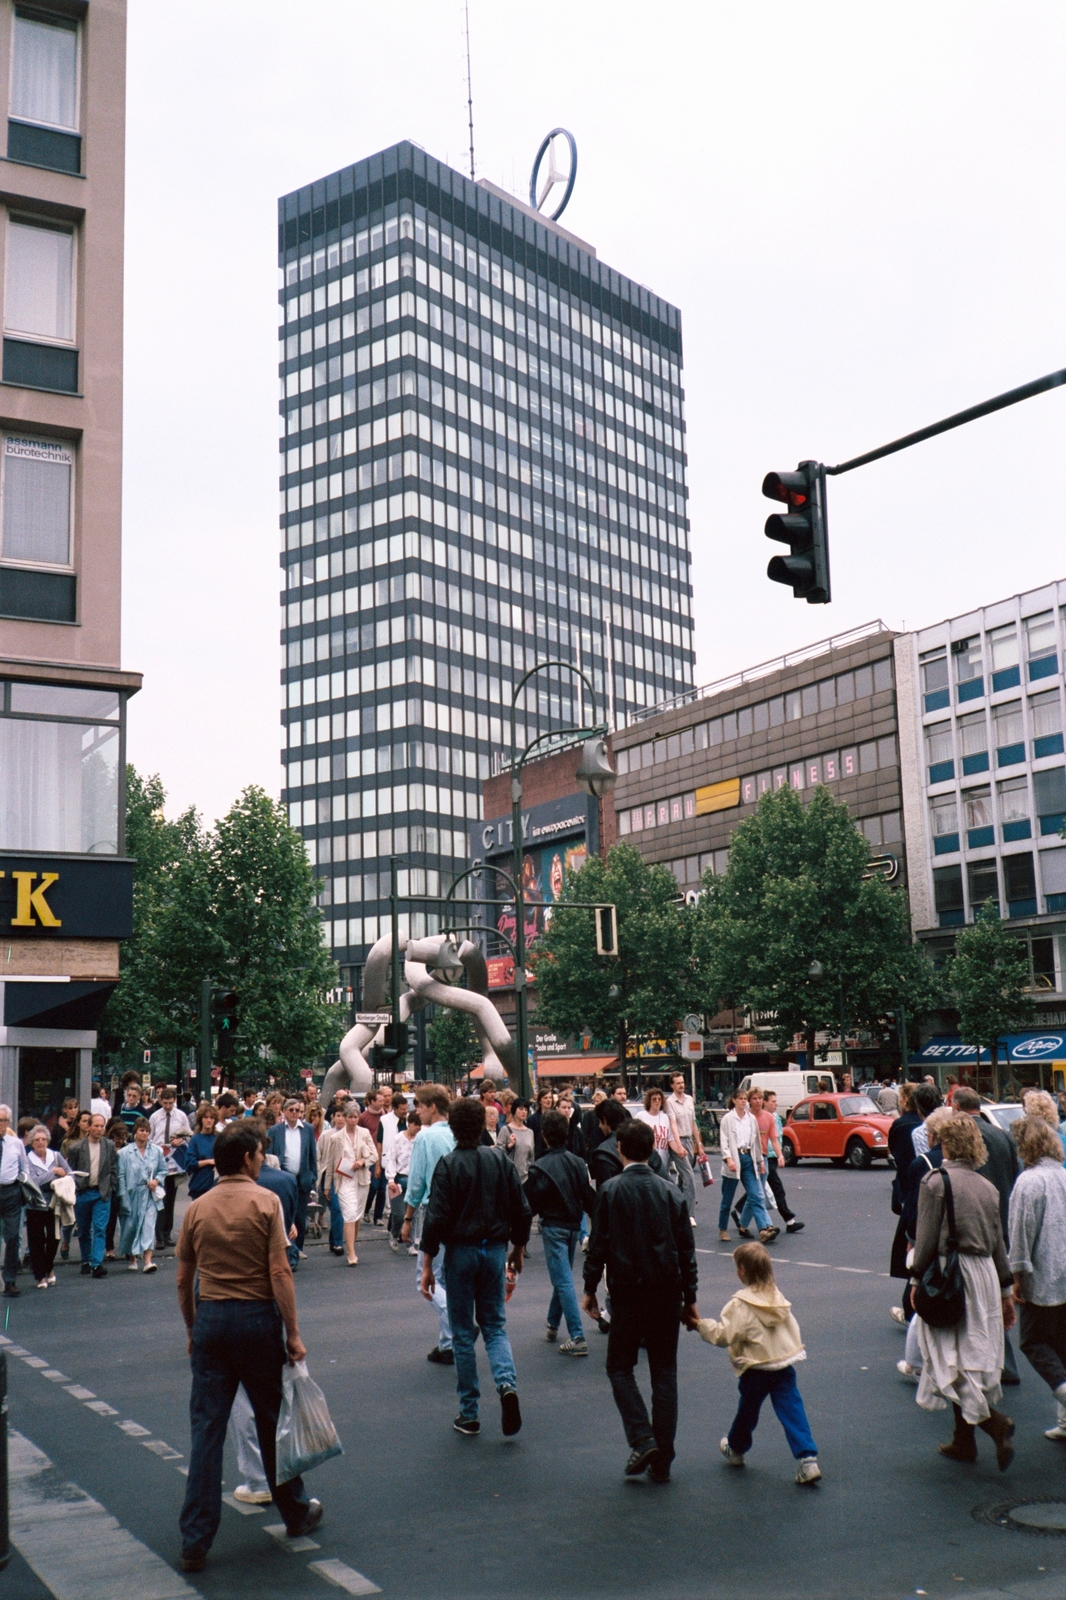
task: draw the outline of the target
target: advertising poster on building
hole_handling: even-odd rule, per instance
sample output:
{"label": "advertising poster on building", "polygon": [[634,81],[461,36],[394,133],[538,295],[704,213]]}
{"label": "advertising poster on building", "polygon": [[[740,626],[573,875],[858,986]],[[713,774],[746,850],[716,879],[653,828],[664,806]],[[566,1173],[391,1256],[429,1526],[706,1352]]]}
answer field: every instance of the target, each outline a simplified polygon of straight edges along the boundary
{"label": "advertising poster on building", "polygon": [[[580,870],[587,862],[587,842],[582,835],[522,851],[522,887],[525,906],[525,937],[527,948],[540,936],[550,919],[552,905],[561,897],[570,875]],[[515,936],[515,918],[513,907],[501,908],[496,927],[513,940]],[[497,880],[496,897],[503,898],[508,892],[506,880],[501,878]]]}

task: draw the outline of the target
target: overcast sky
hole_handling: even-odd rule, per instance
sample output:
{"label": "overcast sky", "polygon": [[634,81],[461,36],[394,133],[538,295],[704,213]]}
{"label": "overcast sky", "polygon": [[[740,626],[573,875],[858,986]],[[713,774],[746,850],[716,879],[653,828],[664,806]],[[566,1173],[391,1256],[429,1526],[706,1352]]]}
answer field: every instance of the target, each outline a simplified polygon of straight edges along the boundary
{"label": "overcast sky", "polygon": [[[1066,392],[1053,393],[829,484],[833,605],[810,608],[767,580],[762,476],[810,456],[832,464],[1066,363],[1064,154],[1066,7],[1048,3],[720,3],[470,0],[477,173],[523,196],[539,139],[557,123],[571,128],[579,145],[579,179],[563,223],[595,246],[601,259],[679,305],[683,319],[698,682],[706,682],[878,617],[894,628],[920,626],[1064,574]],[[127,159],[124,666],[144,672],[145,687],[131,706],[129,757],[140,770],[161,773],[174,808],[194,804],[211,820],[251,781],[279,792],[276,197],[405,137],[464,170],[467,145],[462,6],[454,0],[407,0],[403,7],[358,0],[130,0]]]}

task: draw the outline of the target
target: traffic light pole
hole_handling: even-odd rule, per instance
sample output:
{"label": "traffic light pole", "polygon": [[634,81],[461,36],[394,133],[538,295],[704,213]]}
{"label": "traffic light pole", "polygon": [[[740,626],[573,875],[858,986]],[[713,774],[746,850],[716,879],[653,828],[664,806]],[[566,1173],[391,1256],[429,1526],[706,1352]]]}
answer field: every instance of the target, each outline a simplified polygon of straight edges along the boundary
{"label": "traffic light pole", "polygon": [[825,475],[840,475],[985,416],[1057,387],[1066,385],[1066,369],[1062,369],[967,409],[876,449],[838,465],[823,467]]}
{"label": "traffic light pole", "polygon": [[201,984],[200,1013],[200,1043],[198,1069],[199,1087],[199,1096],[201,1100],[210,1100],[211,1084],[212,1031],[211,1022],[212,981],[206,977]]}

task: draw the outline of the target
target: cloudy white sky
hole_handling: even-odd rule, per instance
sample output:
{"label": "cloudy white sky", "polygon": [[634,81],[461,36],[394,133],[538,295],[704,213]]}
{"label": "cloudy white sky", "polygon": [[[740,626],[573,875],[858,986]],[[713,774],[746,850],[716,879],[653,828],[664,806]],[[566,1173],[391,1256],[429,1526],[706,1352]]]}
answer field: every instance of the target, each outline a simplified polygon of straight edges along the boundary
{"label": "cloudy white sky", "polygon": [[[584,0],[470,0],[478,173],[522,195],[540,137],[559,122],[576,133],[579,179],[564,223],[596,246],[601,258],[675,302],[683,311],[698,681],[705,682],[880,616],[893,627],[921,625],[1064,574],[1066,392],[1053,393],[830,484],[833,605],[810,608],[765,579],[763,473],[811,456],[833,463],[1066,363],[1064,155],[1066,8],[1056,2],[878,3]],[[407,136],[462,169],[467,145],[462,10],[455,0],[407,0],[403,7],[360,0],[129,0],[124,664],[146,675],[131,712],[130,760],[162,775],[174,806],[194,804],[212,819],[251,781],[278,792],[276,205],[278,195]]]}

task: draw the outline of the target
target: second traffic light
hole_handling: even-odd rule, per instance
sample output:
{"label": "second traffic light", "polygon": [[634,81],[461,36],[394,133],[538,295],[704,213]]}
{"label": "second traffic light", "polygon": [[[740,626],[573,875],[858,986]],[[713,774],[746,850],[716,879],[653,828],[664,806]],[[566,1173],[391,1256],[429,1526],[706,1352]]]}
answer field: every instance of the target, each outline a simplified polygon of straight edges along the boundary
{"label": "second traffic light", "polygon": [[765,535],[790,546],[790,555],[771,558],[766,575],[773,581],[789,585],[795,598],[804,598],[810,604],[827,603],[831,600],[824,466],[817,461],[800,462],[795,472],[768,473],[761,488],[764,496],[782,502],[789,508],[787,512],[772,514],[765,523]]}
{"label": "second traffic light", "polygon": [[230,1060],[234,1056],[235,1039],[238,1023],[238,995],[233,991],[216,992],[214,1011],[217,1034],[217,1057],[220,1062]]}

